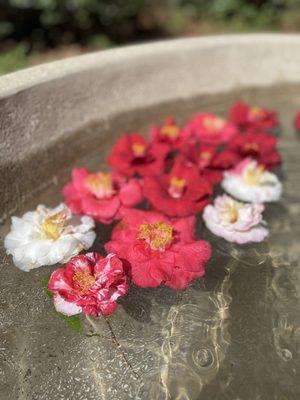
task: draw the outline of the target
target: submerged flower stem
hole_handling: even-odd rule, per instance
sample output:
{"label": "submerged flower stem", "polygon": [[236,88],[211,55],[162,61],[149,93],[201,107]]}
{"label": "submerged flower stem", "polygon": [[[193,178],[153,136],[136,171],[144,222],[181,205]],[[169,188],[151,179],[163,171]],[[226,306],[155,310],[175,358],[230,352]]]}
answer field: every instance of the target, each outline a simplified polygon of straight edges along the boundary
{"label": "submerged flower stem", "polygon": [[[137,379],[141,380],[141,376],[136,372],[131,364],[127,358],[120,343],[117,338],[114,332],[110,322],[108,318],[104,316],[103,317],[109,330],[111,337],[112,340],[119,351],[125,363],[133,374]],[[86,317],[90,324],[95,328],[95,325],[91,318],[87,313],[86,316]]]}

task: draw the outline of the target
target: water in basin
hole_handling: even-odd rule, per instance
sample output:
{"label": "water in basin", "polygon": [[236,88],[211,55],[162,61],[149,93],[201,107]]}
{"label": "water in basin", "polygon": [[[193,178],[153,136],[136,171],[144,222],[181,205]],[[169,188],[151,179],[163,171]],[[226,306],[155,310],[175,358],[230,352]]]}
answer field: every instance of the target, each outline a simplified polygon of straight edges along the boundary
{"label": "water in basin", "polygon": [[[0,400],[50,400],[63,399],[86,400],[161,399],[196,400],[200,399],[279,400],[300,398],[299,368],[300,352],[300,184],[300,142],[292,130],[292,119],[296,110],[300,108],[300,88],[280,87],[271,89],[256,89],[212,97],[203,97],[189,101],[183,100],[138,112],[129,116],[119,116],[118,128],[114,134],[101,134],[104,125],[95,125],[75,134],[70,140],[78,140],[78,150],[70,163],[48,182],[43,182],[43,190],[38,190],[22,204],[16,205],[18,214],[34,208],[41,202],[52,207],[61,201],[60,190],[69,177],[71,166],[84,166],[95,170],[105,167],[105,158],[117,136],[130,129],[144,129],[148,122],[162,121],[167,114],[174,114],[181,122],[197,110],[211,110],[224,115],[234,100],[243,99],[251,103],[276,109],[280,114],[282,129],[279,145],[283,160],[282,168],[278,171],[284,182],[283,200],[279,203],[268,205],[266,215],[270,228],[270,237],[262,244],[238,246],[216,238],[204,228],[200,217],[197,224],[197,234],[210,242],[214,250],[205,278],[194,282],[184,291],[176,291],[163,287],[152,289],[131,288],[109,320],[114,333],[122,348],[117,348],[106,323],[101,318],[83,317],[84,335],[74,332],[59,318],[53,314],[51,301],[44,293],[41,282],[44,275],[56,268],[46,267],[26,273],[15,268],[2,249],[2,261],[0,267],[0,367]],[[109,239],[111,227],[98,225],[97,229],[99,240],[92,249],[103,252],[103,244]],[[0,228],[2,238],[9,230],[9,221],[5,221]]]}

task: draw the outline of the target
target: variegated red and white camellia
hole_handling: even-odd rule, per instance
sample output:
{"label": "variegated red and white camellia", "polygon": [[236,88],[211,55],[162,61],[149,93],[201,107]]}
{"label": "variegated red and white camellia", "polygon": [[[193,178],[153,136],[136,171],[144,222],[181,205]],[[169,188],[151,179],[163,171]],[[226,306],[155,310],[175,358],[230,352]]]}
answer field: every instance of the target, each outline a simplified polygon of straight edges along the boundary
{"label": "variegated red and white camellia", "polygon": [[48,286],[49,290],[54,293],[54,305],[56,310],[65,315],[70,316],[82,313],[97,316],[111,314],[116,308],[118,298],[126,293],[128,287],[122,262],[116,255],[110,254],[105,257],[97,253],[88,253],[85,255],[80,255],[72,259],[62,268],[58,269],[52,273]]}

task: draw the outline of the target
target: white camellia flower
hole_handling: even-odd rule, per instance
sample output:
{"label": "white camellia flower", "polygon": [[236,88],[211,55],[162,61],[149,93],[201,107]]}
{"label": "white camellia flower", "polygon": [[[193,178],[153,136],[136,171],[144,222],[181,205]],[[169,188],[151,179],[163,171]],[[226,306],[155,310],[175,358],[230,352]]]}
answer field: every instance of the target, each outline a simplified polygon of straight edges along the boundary
{"label": "white camellia flower", "polygon": [[222,237],[228,241],[242,244],[250,242],[262,242],[268,234],[268,230],[262,216],[262,212],[264,211],[264,205],[256,203],[251,204],[247,204],[239,202],[226,195],[223,195],[216,198],[213,205],[207,205],[204,209],[203,218],[208,229],[218,236]]}
{"label": "white camellia flower", "polygon": [[4,242],[7,253],[13,256],[13,262],[21,270],[26,271],[46,265],[52,265],[58,263],[65,263],[84,249],[90,248],[97,236],[93,230],[94,226],[94,221],[91,217],[85,216],[73,216],[69,208],[65,204],[61,204],[53,209],[49,209],[42,205],[38,206],[36,210],[24,214],[22,218],[12,217],[12,223],[11,230],[6,237]]}
{"label": "white camellia flower", "polygon": [[236,167],[228,171],[224,171],[224,177],[221,183],[221,185],[225,191],[237,199],[248,202],[257,203],[272,202],[280,200],[282,189],[282,185],[276,175],[264,169],[264,167],[257,164],[257,161],[247,158],[236,165]]}

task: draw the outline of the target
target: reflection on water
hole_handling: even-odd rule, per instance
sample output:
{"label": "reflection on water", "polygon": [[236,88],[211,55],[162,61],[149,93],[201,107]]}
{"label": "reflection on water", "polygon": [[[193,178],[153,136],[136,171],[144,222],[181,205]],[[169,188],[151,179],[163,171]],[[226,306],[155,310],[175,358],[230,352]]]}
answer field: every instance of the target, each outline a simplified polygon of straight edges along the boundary
{"label": "reflection on water", "polygon": [[[4,257],[0,269],[1,284],[0,299],[1,334],[0,355],[0,400],[54,400],[58,399],[91,400],[107,399],[164,400],[234,399],[247,400],[295,400],[300,398],[299,372],[300,344],[300,269],[299,265],[300,253],[300,163],[299,154],[300,142],[295,138],[291,129],[291,118],[296,109],[300,107],[300,98],[296,90],[280,89],[272,91],[242,93],[245,100],[275,108],[280,111],[284,132],[280,142],[283,158],[284,198],[281,203],[268,206],[266,217],[270,225],[271,237],[263,244],[236,246],[218,239],[205,230],[200,219],[197,227],[198,233],[213,244],[214,251],[204,279],[193,282],[186,291],[178,292],[167,288],[145,289],[131,288],[115,314],[108,318],[116,339],[115,341],[105,320],[83,316],[84,335],[78,335],[51,313],[51,305],[41,289],[41,278],[55,267],[46,267],[27,274],[12,267],[8,258]],[[183,118],[199,108],[224,112],[240,95],[234,95],[204,99],[189,103],[181,102],[150,111],[151,118],[162,118],[173,109],[178,110]],[[24,205],[22,211],[32,208],[39,202],[54,205],[60,200],[59,193],[62,183],[68,178],[69,170],[62,172],[46,190]],[[98,152],[94,152],[75,163],[93,168],[104,166],[104,154],[101,161]],[[100,242],[95,245],[95,250],[101,250],[109,237],[111,228],[98,226]],[[103,143],[103,152],[108,150],[114,138],[108,137]],[[130,118],[130,123],[134,129],[139,119]],[[7,223],[1,227],[1,233],[6,234],[8,227]]]}

